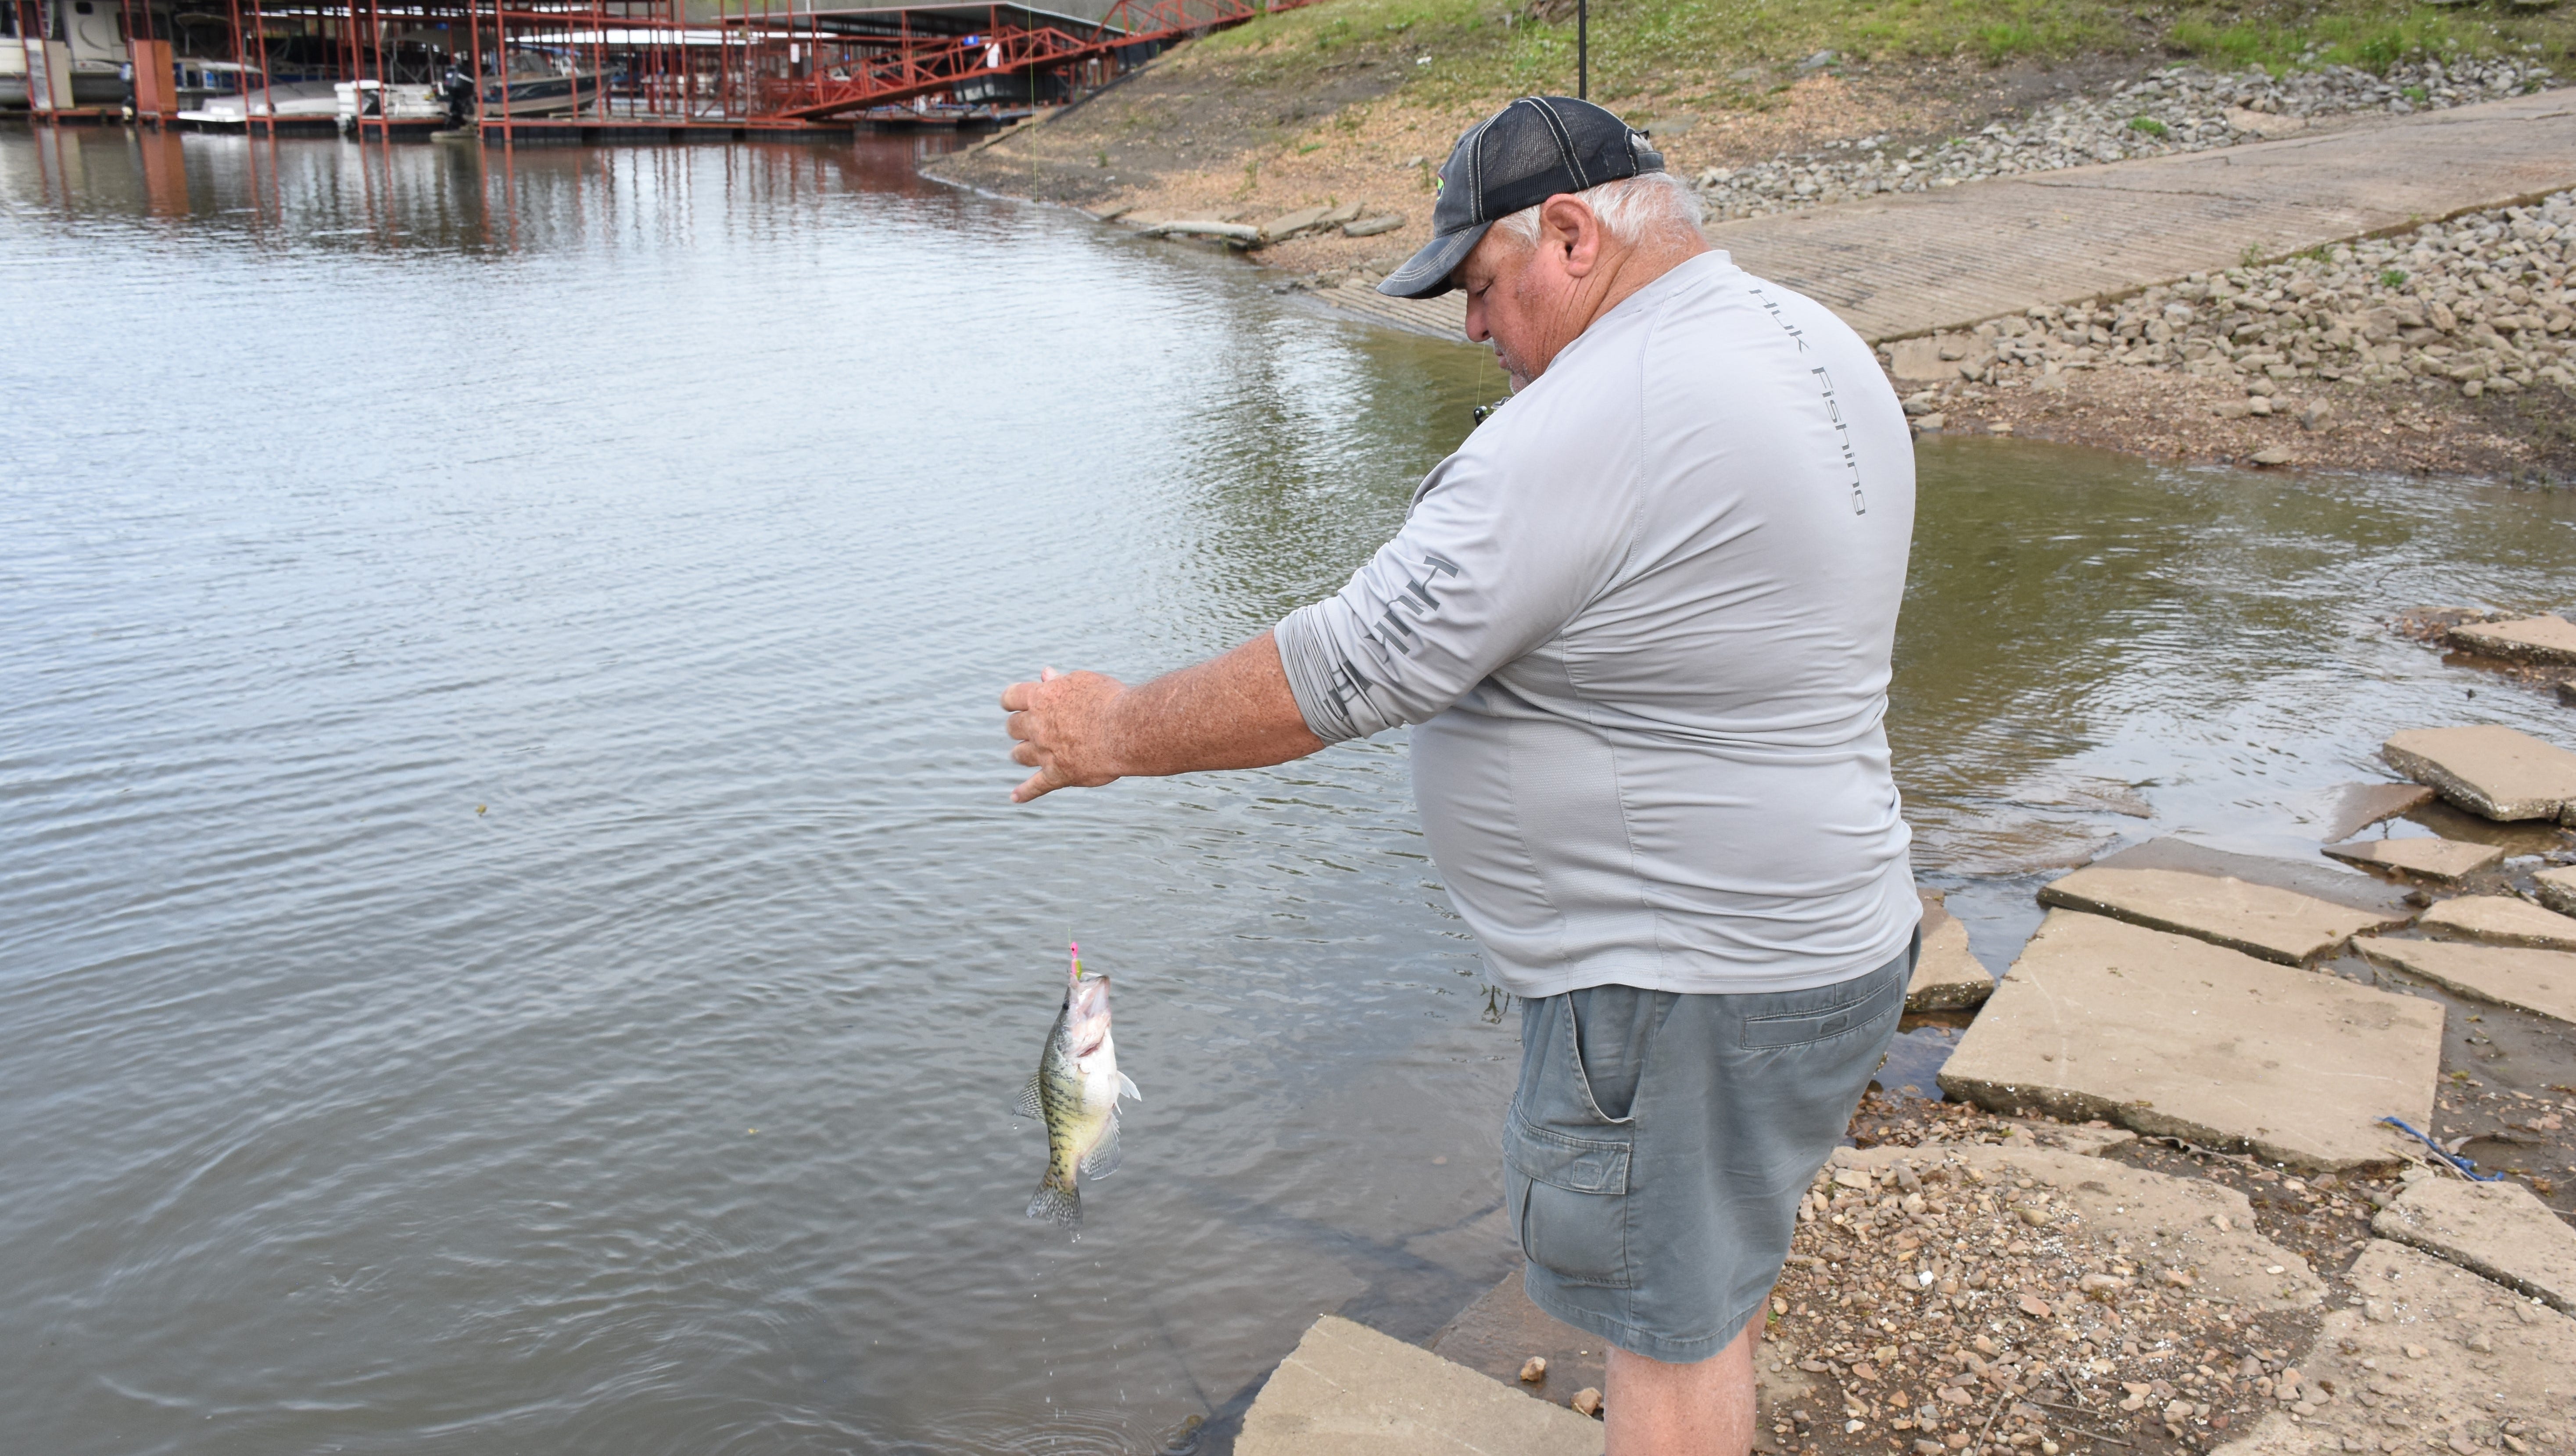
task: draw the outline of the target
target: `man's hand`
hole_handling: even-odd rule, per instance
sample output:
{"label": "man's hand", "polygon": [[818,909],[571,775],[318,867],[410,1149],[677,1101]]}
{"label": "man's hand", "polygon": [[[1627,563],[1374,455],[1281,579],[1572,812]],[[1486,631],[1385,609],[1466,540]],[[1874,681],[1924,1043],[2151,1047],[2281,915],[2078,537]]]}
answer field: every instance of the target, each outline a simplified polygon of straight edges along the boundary
{"label": "man's hand", "polygon": [[1005,727],[1017,744],[1010,755],[1016,762],[1037,770],[1013,790],[1012,802],[1025,803],[1063,786],[1098,787],[1113,782],[1122,775],[1114,760],[1109,725],[1111,707],[1125,689],[1118,680],[1094,672],[1061,673],[1045,667],[1038,681],[1014,683],[1001,695],[1001,705],[1009,714]]}
{"label": "man's hand", "polygon": [[1021,804],[1065,786],[1102,786],[1126,775],[1156,775],[1265,766],[1303,757],[1326,746],[1308,728],[1296,704],[1273,636],[1267,631],[1215,659],[1159,677],[1132,690],[1100,673],[1043,671],[1039,681],[1015,683],[1001,694],[1016,762],[1037,770],[1011,794]]}

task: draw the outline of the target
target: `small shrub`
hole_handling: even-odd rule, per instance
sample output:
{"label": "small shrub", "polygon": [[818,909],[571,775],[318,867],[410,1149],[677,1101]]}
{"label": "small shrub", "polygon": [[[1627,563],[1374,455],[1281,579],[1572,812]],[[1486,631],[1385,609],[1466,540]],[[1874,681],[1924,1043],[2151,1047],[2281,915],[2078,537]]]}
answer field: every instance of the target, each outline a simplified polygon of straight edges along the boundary
{"label": "small shrub", "polygon": [[2162,139],[2170,134],[2170,128],[2165,124],[2151,117],[2138,116],[2132,118],[2127,124],[2129,129]]}
{"label": "small shrub", "polygon": [[2382,270],[2377,279],[2380,285],[2391,290],[2401,289],[2408,282],[2409,275],[2403,270],[2392,267]]}

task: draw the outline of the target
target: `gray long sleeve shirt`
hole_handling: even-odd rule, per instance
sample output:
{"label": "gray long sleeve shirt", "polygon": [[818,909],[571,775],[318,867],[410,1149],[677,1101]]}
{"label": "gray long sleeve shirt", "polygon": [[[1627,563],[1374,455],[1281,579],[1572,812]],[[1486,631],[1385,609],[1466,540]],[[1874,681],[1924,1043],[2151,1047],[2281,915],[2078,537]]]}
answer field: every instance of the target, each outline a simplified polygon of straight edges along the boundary
{"label": "gray long sleeve shirt", "polygon": [[1772,991],[1822,986],[1876,969],[1903,951],[1919,914],[1882,718],[1915,504],[1909,428],[1868,347],[1824,307],[1707,253],[1685,262],[1606,313],[1422,481],[1403,527],[1335,596],[1292,612],[1275,631],[1292,690],[1309,728],[1330,742],[1413,723],[1414,790],[1435,860],[1500,984],[1532,998],[1605,983],[1690,992]]}

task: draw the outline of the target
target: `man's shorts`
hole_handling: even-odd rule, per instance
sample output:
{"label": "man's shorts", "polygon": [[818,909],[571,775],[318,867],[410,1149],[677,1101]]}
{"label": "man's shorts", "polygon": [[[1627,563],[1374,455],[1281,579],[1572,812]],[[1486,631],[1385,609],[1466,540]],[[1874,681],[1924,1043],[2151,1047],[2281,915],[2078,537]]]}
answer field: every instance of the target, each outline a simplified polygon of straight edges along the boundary
{"label": "man's shorts", "polygon": [[1670,1363],[1698,1362],[1724,1349],[1754,1316],[1779,1276],[1794,1231],[1796,1207],[1835,1146],[1893,1037],[1920,942],[1877,971],[1827,987],[1780,993],[1692,994],[1603,986],[1523,1003],[1523,1068],[1505,1131],[1506,1205],[1527,1260],[1526,1291],[1541,1309],[1628,1351]]}

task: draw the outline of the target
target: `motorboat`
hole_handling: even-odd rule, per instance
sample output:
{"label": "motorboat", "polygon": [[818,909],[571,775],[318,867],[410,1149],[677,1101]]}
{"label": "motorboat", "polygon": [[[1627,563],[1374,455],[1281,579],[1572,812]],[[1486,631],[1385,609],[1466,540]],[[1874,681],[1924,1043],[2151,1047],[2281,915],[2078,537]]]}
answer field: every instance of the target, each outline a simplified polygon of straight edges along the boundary
{"label": "motorboat", "polygon": [[242,93],[207,97],[197,108],[178,112],[180,122],[204,127],[242,128],[254,121],[284,125],[337,125],[339,112],[337,84],[328,80],[276,82],[247,78]]}
{"label": "motorboat", "polygon": [[232,61],[181,55],[174,57],[176,92],[182,112],[200,110],[210,98],[237,94],[262,83],[263,77],[258,67]]}
{"label": "motorboat", "polygon": [[21,35],[19,5],[0,10],[0,110],[25,110],[29,108],[31,67],[38,78],[38,110],[122,105],[127,91],[121,70],[130,58],[121,29],[117,0],[45,0],[23,12],[35,18],[38,33]]}
{"label": "motorboat", "polygon": [[381,83],[373,79],[334,83],[335,118],[343,131],[353,129],[362,118],[397,123],[443,122],[448,116],[447,108],[436,87],[425,84]]}
{"label": "motorboat", "polygon": [[603,78],[598,71],[572,67],[522,68],[522,58],[514,57],[514,63],[506,78],[485,79],[480,92],[480,115],[483,119],[540,117],[572,113],[597,102],[602,93]]}

